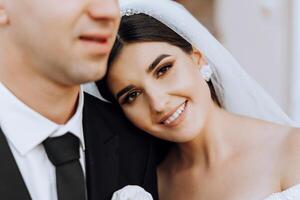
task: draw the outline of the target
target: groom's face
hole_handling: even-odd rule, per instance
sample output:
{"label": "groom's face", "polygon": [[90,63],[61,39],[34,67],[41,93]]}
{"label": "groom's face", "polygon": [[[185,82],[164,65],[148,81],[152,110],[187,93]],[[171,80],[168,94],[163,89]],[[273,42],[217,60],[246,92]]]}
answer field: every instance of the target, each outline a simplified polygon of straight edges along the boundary
{"label": "groom's face", "polygon": [[34,75],[39,74],[60,84],[71,85],[77,84],[98,79],[102,77],[106,71],[106,65],[109,53],[114,42],[119,23],[120,13],[117,0],[20,0],[9,0],[4,2],[4,6],[9,20],[7,27],[7,35],[12,48],[18,57],[22,57],[24,66],[28,66]]}

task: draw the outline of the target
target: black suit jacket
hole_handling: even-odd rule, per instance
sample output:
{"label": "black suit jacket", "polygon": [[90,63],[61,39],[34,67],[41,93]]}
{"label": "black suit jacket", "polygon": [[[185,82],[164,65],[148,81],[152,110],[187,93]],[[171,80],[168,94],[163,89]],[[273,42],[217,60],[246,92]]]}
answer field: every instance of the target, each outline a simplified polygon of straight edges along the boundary
{"label": "black suit jacket", "polygon": [[[111,105],[100,100],[86,93],[83,112],[83,125],[86,148],[85,154],[86,166],[86,175],[88,198],[90,200],[106,200],[111,199],[113,192],[127,185],[139,185],[152,194],[154,199],[158,199],[156,173],[155,139],[134,127],[123,115],[120,111]],[[0,199],[7,200],[30,200],[31,198],[14,158],[3,133],[0,128]]]}

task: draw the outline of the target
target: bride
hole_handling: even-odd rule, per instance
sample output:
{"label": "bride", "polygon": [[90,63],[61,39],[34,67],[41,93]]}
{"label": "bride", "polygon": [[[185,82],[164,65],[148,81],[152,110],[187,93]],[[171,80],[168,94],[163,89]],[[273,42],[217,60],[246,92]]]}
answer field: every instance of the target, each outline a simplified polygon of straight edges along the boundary
{"label": "bride", "polygon": [[215,39],[211,34],[180,5],[170,0],[126,0],[121,3],[123,17],[121,23],[119,33],[109,60],[107,74],[104,80],[96,82],[102,96],[119,107],[133,124],[154,136],[172,143],[166,155],[157,167],[159,197],[163,200],[300,200],[300,129],[292,128],[292,123],[288,118],[265,92],[246,74],[235,60]]}

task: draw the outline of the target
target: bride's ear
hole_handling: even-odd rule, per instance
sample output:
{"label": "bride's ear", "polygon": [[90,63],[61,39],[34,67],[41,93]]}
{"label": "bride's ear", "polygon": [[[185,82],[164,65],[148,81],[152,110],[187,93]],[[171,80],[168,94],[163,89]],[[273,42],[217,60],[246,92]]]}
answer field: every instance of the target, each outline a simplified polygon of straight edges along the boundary
{"label": "bride's ear", "polygon": [[6,11],[4,2],[5,2],[4,0],[0,0],[0,26],[7,25],[9,22],[8,16]]}
{"label": "bride's ear", "polygon": [[193,49],[191,55],[193,61],[197,66],[199,69],[204,65],[207,63],[203,54],[197,49],[193,47]]}

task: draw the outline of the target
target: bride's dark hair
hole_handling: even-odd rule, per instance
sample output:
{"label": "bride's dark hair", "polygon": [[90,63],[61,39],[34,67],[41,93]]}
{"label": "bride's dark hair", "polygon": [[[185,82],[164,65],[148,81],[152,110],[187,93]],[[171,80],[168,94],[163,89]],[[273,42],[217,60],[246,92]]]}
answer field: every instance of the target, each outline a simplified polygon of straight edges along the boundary
{"label": "bride's dark hair", "polygon": [[[142,42],[166,42],[181,49],[181,50],[190,55],[193,49],[192,45],[168,27],[159,21],[152,17],[145,14],[136,14],[131,16],[123,16],[121,20],[120,26],[116,40],[114,44],[108,60],[108,73],[110,67],[117,58],[120,53],[122,49],[126,44]],[[103,79],[97,82],[96,83],[102,96],[113,103],[118,104],[115,99],[112,95],[107,86],[107,74]],[[222,106],[216,94],[213,84],[209,81],[207,82],[210,89],[211,95],[212,100],[220,107]]]}

